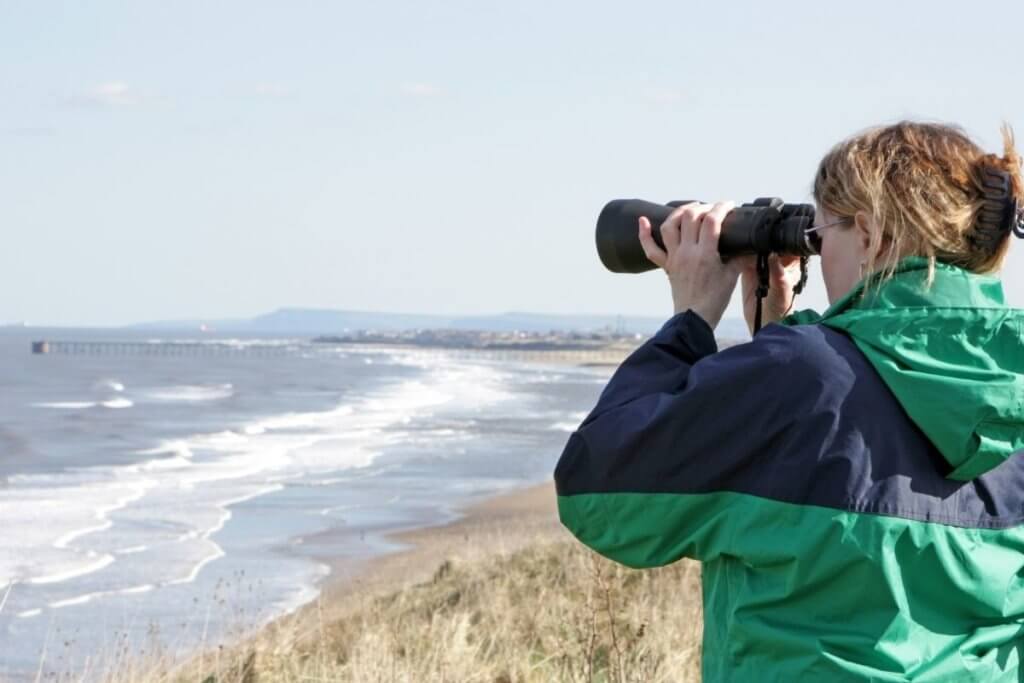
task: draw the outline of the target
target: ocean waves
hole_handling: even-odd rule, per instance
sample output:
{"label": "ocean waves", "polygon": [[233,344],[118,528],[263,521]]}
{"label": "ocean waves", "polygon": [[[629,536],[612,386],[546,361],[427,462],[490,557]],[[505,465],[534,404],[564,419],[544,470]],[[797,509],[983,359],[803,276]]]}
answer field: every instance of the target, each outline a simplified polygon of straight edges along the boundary
{"label": "ocean waves", "polygon": [[[0,587],[13,585],[10,600],[22,618],[42,616],[49,610],[84,604],[127,591],[149,591],[193,581],[205,567],[224,555],[214,536],[231,520],[233,505],[280,490],[285,484],[320,480],[327,475],[370,465],[385,447],[408,440],[399,428],[433,408],[454,401],[481,409],[510,397],[500,389],[500,377],[486,368],[435,364],[414,380],[384,381],[361,396],[329,410],[269,415],[225,429],[169,440],[136,451],[137,463],[103,467],[74,467],[52,474],[13,475],[8,493],[0,502],[0,519],[13,531],[0,546]],[[214,401],[232,394],[232,384],[182,385],[158,391],[138,391],[118,381],[118,392],[141,400]],[[416,365],[415,359],[391,357],[391,364]]]}
{"label": "ocean waves", "polygon": [[[346,543],[362,543],[362,532],[426,523],[459,498],[507,487],[542,470],[553,456],[549,446],[582,417],[577,404],[556,392],[560,382],[576,383],[589,403],[593,375],[566,370],[451,360],[437,354],[350,350],[187,373],[187,363],[170,361],[135,374],[108,370],[57,395],[38,394],[21,403],[40,429],[58,430],[60,451],[49,454],[31,433],[16,434],[36,464],[49,458],[62,464],[9,474],[0,499],[0,520],[6,533],[0,542],[0,641],[18,644],[10,654],[0,653],[0,667],[33,663],[55,625],[74,631],[79,654],[98,646],[89,630],[92,622],[144,624],[150,621],[195,623],[192,605],[244,580],[255,586],[249,600],[276,615],[312,598],[327,570],[316,554],[325,547],[303,540],[339,527],[353,530]],[[102,462],[95,465],[77,454],[79,448]],[[356,552],[355,547],[327,545],[335,552]]]}

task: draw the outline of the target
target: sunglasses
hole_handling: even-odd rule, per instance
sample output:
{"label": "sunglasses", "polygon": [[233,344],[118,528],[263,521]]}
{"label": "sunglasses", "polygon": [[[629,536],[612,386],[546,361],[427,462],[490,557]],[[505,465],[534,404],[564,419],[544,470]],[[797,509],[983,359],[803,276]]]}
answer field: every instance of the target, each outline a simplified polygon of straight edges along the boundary
{"label": "sunglasses", "polygon": [[804,234],[813,233],[822,229],[839,225],[850,222],[851,218],[841,218],[841,219],[825,224],[806,229],[804,230]]}

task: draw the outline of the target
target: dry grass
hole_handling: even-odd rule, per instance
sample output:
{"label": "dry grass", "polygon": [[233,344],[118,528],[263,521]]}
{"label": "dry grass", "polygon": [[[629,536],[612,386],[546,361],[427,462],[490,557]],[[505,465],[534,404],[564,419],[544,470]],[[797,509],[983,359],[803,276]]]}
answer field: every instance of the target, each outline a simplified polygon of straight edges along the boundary
{"label": "dry grass", "polygon": [[144,658],[121,657],[103,680],[107,683],[211,683],[428,682],[532,683],[549,681],[619,683],[646,681],[699,682],[701,623],[699,564],[687,561],[656,570],[632,571],[591,553],[559,525],[551,483],[495,498],[467,510],[463,518],[450,524],[395,536],[408,550],[375,560],[358,570],[339,564],[321,599],[249,636],[232,638],[230,646],[211,647],[181,666],[151,650]]}
{"label": "dry grass", "polygon": [[600,558],[575,542],[562,538],[529,544],[506,552],[460,556],[442,561],[428,580],[397,590],[348,599],[342,609],[327,617],[322,604],[271,625],[252,638],[231,648],[208,651],[181,668],[138,661],[120,667],[109,683],[226,683],[352,681],[446,681],[500,683],[564,681],[578,682],[699,681],[701,616],[698,564],[686,561],[659,570],[633,571]]}

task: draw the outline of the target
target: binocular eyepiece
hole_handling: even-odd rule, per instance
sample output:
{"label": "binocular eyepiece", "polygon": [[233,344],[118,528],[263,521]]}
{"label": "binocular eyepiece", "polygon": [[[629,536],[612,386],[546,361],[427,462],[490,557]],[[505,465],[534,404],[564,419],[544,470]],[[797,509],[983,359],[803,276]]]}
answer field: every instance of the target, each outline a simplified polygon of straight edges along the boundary
{"label": "binocular eyepiece", "polygon": [[[760,198],[751,203],[742,205],[729,212],[724,219],[719,240],[719,252],[723,260],[739,255],[772,253],[802,256],[816,255],[820,252],[821,240],[816,232],[808,233],[814,222],[814,206],[809,204],[785,204],[780,198]],[[597,248],[602,263],[614,273],[640,273],[658,267],[645,256],[638,234],[638,221],[641,216],[647,217],[653,228],[652,235],[656,243],[664,249],[659,227],[675,208],[689,202],[679,201],[662,204],[636,199],[617,199],[606,204],[598,218],[596,233]]]}

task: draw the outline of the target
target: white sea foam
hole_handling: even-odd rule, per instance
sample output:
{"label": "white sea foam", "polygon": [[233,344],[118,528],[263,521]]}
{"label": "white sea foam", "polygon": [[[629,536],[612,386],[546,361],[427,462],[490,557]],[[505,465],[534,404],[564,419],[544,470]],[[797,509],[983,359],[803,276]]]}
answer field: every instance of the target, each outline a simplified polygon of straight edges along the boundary
{"label": "white sea foam", "polygon": [[114,557],[110,555],[103,555],[101,556],[91,556],[89,562],[86,563],[69,570],[30,578],[25,583],[36,585],[48,584],[61,582],[98,571],[106,567],[115,561]]}
{"label": "white sea foam", "polygon": [[61,402],[38,402],[30,404],[34,407],[65,409],[81,409],[93,407],[97,405],[97,403],[92,401],[65,401]]}
{"label": "white sea foam", "polygon": [[208,385],[178,385],[158,388],[141,392],[140,396],[150,400],[165,402],[185,402],[212,401],[227,398],[233,395],[234,391],[231,383]]}
{"label": "white sea foam", "polygon": [[112,526],[112,522],[107,518],[101,523],[90,527],[86,527],[68,532],[57,539],[53,544],[54,548],[62,549],[67,548],[71,541],[88,534],[106,530]]}
{"label": "white sea foam", "polygon": [[323,412],[291,413],[286,413],[263,419],[257,422],[247,425],[243,428],[246,433],[253,434],[262,434],[271,430],[308,429],[323,425],[335,419],[351,414],[354,408],[350,405],[343,405],[335,409]]}
{"label": "white sea foam", "polygon": [[50,609],[58,609],[66,607],[84,604],[103,594],[102,592],[94,592],[85,594],[71,598],[52,602],[47,605]]}
{"label": "white sea foam", "polygon": [[211,562],[224,556],[224,551],[216,543],[211,543],[212,549],[208,555],[194,565],[188,575],[182,578],[168,581],[166,585],[176,585],[194,582],[198,576],[203,567]]}
{"label": "white sea foam", "polygon": [[124,384],[115,379],[105,379],[97,381],[93,386],[96,390],[105,390],[117,392],[123,392],[125,388]]}
{"label": "white sea foam", "polygon": [[132,400],[121,398],[117,398],[101,402],[100,405],[107,408],[118,409],[133,407],[134,404]]}
{"label": "white sea foam", "polygon": [[136,451],[138,455],[157,455],[170,454],[181,458],[192,459],[193,453],[187,440],[180,439],[165,441],[153,448]]}
{"label": "white sea foam", "polygon": [[[10,478],[11,486],[0,501],[0,519],[4,519],[5,541],[0,550],[0,585],[10,582],[48,587],[46,603],[19,602],[17,615],[37,616],[43,604],[55,609],[84,604],[118,594],[159,591],[161,587],[195,582],[207,566],[224,556],[224,550],[212,537],[232,519],[232,505],[282,489],[286,481],[329,484],[341,480],[335,473],[370,465],[386,447],[411,439],[404,426],[448,404],[486,406],[510,396],[500,387],[505,378],[496,368],[465,364],[446,364],[433,357],[425,379],[395,382],[329,411],[286,413],[219,431],[170,440],[136,452],[145,459],[131,465],[72,468],[58,474],[18,475]],[[230,384],[185,385],[131,394],[139,400],[212,400],[234,390]],[[415,433],[434,440],[457,441],[463,437],[462,428],[444,427]],[[339,514],[339,508],[321,514]]]}
{"label": "white sea foam", "polygon": [[[84,604],[99,598],[111,595],[129,595],[149,592],[155,589],[154,584],[144,584],[116,590],[104,591],[96,591],[48,603],[47,607],[51,609],[57,609]],[[29,611],[35,613],[28,616],[33,616],[42,611],[38,609]]]}
{"label": "white sea foam", "polygon": [[182,456],[175,456],[167,458],[155,459],[142,464],[137,467],[141,471],[166,470],[173,469],[180,469],[192,466],[192,463],[189,458]]}
{"label": "white sea foam", "polygon": [[141,498],[154,481],[140,478],[130,481],[116,480],[96,481],[98,473],[71,471],[54,475],[18,475],[10,478],[10,486],[0,500],[0,519],[4,520],[4,542],[0,548],[0,582],[8,581],[32,584],[48,584],[62,582],[99,571],[114,561],[112,556],[78,545],[92,534],[102,535],[110,529],[109,515]]}
{"label": "white sea foam", "polygon": [[133,554],[147,551],[150,547],[146,545],[138,545],[115,551],[115,554],[119,554],[124,555]]}

